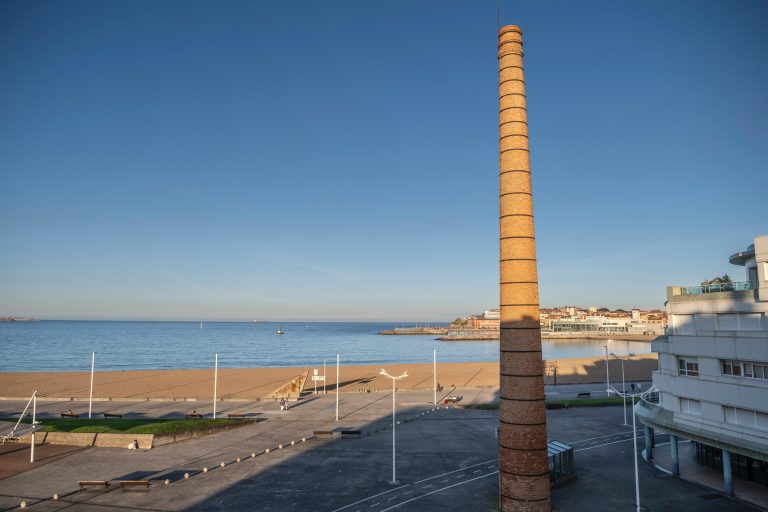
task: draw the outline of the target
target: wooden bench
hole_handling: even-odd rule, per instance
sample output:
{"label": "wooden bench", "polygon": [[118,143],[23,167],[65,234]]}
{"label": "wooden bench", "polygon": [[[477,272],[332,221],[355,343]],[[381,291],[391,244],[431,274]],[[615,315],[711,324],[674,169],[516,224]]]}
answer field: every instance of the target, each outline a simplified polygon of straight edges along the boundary
{"label": "wooden bench", "polygon": [[359,430],[342,430],[343,431],[340,431],[342,439],[343,438],[361,438],[363,433]]}
{"label": "wooden bench", "polygon": [[185,414],[185,419],[202,419],[203,415],[201,414],[195,413]]}
{"label": "wooden bench", "polygon": [[591,397],[591,393],[589,392],[580,392],[579,394],[578,392],[577,398],[589,398]]}
{"label": "wooden bench", "polygon": [[334,436],[334,431],[330,430],[315,430],[314,433],[314,437],[319,438],[333,438]]}
{"label": "wooden bench", "polygon": [[80,487],[80,491],[87,487],[102,487],[106,490],[109,485],[108,481],[100,480],[86,480],[82,481],[77,481]]}
{"label": "wooden bench", "polygon": [[231,419],[239,419],[244,420],[246,417],[246,415],[241,413],[239,414],[228,414],[228,418]]}
{"label": "wooden bench", "polygon": [[64,418],[79,418],[79,414],[71,413],[60,413],[61,417]]}
{"label": "wooden bench", "polygon": [[123,491],[129,488],[137,488],[144,487],[144,491],[149,491],[150,487],[150,480],[120,480],[119,483]]}
{"label": "wooden bench", "polygon": [[123,415],[124,414],[116,413],[109,413],[106,412],[102,413],[105,419],[108,418],[117,418],[122,419]]}

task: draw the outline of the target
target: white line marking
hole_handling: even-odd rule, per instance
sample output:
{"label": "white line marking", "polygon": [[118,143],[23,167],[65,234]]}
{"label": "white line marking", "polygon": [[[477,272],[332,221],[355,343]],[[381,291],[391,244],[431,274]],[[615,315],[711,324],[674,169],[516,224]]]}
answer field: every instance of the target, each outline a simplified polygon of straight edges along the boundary
{"label": "white line marking", "polygon": [[424,494],[399,503],[392,506],[379,512],[386,512],[393,509],[405,504],[444,490],[461,485],[483,478],[496,474],[498,474],[498,470],[490,473],[476,477],[472,479],[450,485]]}
{"label": "white line marking", "polygon": [[476,470],[475,470],[472,472],[473,474],[481,472],[481,471],[482,470],[478,469]]}
{"label": "white line marking", "polygon": [[376,507],[377,506],[381,504],[378,502],[375,503],[371,505],[370,504],[370,508]]}
{"label": "white line marking", "polygon": [[[571,445],[584,442],[589,441],[596,439],[600,439],[608,437],[611,437],[623,434],[632,434],[632,431],[628,432],[624,432],[616,433],[612,434],[594,437],[575,441],[567,442],[564,443]],[[637,432],[641,432],[644,430],[642,429],[638,429]]]}
{"label": "white line marking", "polygon": [[444,479],[446,480],[443,480],[439,483],[445,483],[449,481],[449,479]]}
{"label": "white line marking", "polygon": [[388,498],[387,502],[388,501],[390,501],[397,498],[398,497],[396,494],[395,496]]}
{"label": "white line marking", "polygon": [[479,463],[452,471],[440,474],[418,481],[414,482],[414,485],[434,479],[443,476],[455,473],[462,471],[491,462],[495,462],[499,459],[493,459],[489,460]]}
{"label": "white line marking", "polygon": [[402,494],[406,495],[414,492],[414,490],[410,490],[405,492]]}
{"label": "white line marking", "polygon": [[358,504],[362,503],[366,501],[388,493],[410,486],[407,484],[402,486],[388,490],[383,492],[363,499],[353,503],[334,510],[331,512],[338,512]]}
{"label": "white line marking", "polygon": [[427,489],[428,488],[433,487],[433,484],[429,484],[427,485],[422,487],[423,489]]}
{"label": "white line marking", "polygon": [[[599,445],[591,446],[585,448],[575,449],[574,452],[577,452],[589,450],[614,444],[619,443],[625,442],[634,440],[631,438],[627,438],[629,439],[626,439],[615,441],[610,442]],[[645,436],[638,436],[637,439],[641,439]]]}

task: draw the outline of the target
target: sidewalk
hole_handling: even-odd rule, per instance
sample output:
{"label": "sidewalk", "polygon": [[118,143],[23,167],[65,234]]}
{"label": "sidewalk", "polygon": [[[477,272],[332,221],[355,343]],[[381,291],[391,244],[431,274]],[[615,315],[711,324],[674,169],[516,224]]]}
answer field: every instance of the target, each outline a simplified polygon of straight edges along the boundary
{"label": "sidewalk", "polygon": [[[697,463],[693,443],[681,440],[678,444],[680,473],[680,478],[723,492],[723,476],[721,472]],[[733,477],[735,497],[742,500],[759,506],[768,510],[768,487],[741,478],[734,473]],[[668,442],[655,446],[653,453],[653,462],[658,468],[671,473],[671,456]]]}

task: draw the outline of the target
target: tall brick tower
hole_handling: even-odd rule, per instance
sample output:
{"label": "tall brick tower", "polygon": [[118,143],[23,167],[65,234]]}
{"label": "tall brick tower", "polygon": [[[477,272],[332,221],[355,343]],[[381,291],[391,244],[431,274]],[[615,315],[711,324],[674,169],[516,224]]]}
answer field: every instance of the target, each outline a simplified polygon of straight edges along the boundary
{"label": "tall brick tower", "polygon": [[500,363],[500,510],[505,511],[550,511],[546,423],[536,261],[523,59],[522,33],[518,26],[509,25],[502,28],[498,33],[500,145],[500,296],[501,318]]}

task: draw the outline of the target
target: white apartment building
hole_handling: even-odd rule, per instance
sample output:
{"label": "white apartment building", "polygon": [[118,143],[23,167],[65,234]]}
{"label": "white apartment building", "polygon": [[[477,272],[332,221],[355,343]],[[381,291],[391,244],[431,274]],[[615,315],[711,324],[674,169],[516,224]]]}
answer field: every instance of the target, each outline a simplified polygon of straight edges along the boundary
{"label": "white apartment building", "polygon": [[635,408],[638,417],[646,426],[646,458],[653,458],[653,429],[671,434],[670,445],[674,474],[679,474],[678,439],[687,439],[694,442],[696,457],[700,463],[723,471],[725,494],[733,495],[733,474],[768,485],[768,363],[768,236],[759,236],[746,250],[730,256],[730,263],[746,267],[746,281],[687,287],[673,286],[667,289],[668,334],[653,341],[653,351],[659,354],[659,369],[653,374],[653,385],[659,392],[658,403],[640,402]]}

